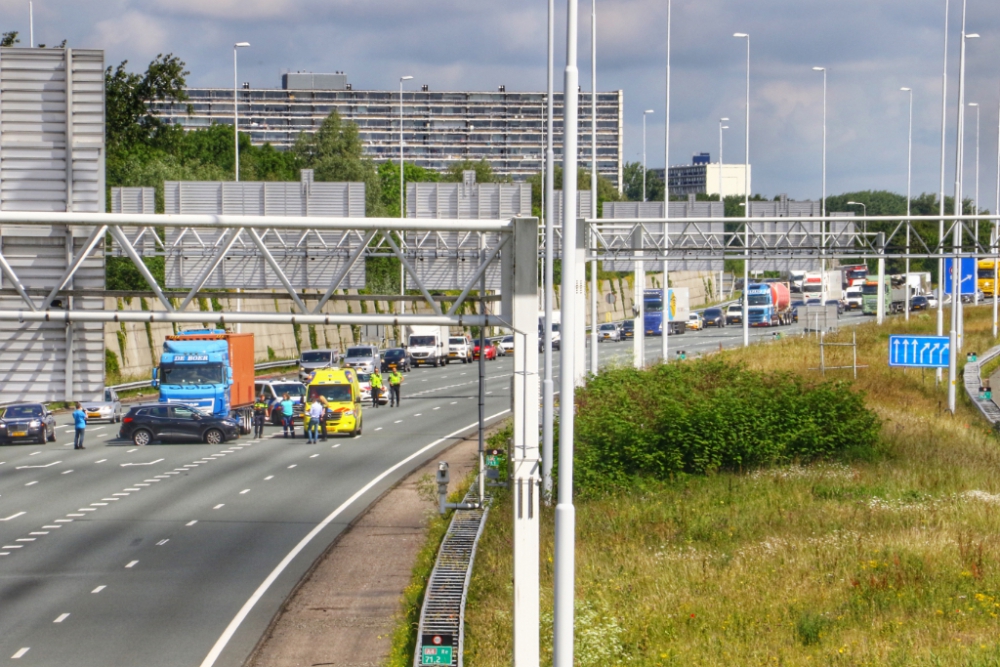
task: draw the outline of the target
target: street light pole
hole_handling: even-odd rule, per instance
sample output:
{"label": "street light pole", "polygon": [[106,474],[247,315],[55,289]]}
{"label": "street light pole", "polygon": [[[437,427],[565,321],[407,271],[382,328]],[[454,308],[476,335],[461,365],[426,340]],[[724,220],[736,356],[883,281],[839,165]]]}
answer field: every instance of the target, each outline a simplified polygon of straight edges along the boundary
{"label": "street light pole", "polygon": [[900,90],[909,94],[908,144],[907,159],[907,193],[906,212],[907,218],[906,241],[906,254],[907,254],[905,271],[906,283],[905,321],[908,321],[910,313],[910,261],[909,257],[910,251],[911,229],[912,224],[910,220],[911,210],[911,190],[912,168],[912,125],[913,93],[911,88],[903,86]]}
{"label": "street light pole", "polygon": [[[943,251],[944,243],[945,227],[943,218],[946,213],[945,200],[946,142],[947,116],[947,72],[949,0],[945,0],[944,37],[941,112],[940,166],[939,213],[942,217],[939,221],[939,247]],[[938,263],[938,287],[937,336],[943,336],[944,328],[943,310],[945,289],[944,258],[939,256]],[[942,368],[935,370],[936,383],[940,384],[942,377]]]}
{"label": "street light pole", "polygon": [[[976,109],[976,163],[975,194],[973,210],[974,214],[978,215],[980,207],[979,190],[980,156],[980,105],[974,102],[967,105]],[[974,284],[974,301],[975,305],[979,305],[978,274],[978,255],[979,233],[979,221],[977,217],[974,222],[974,237],[973,252],[976,253],[975,260],[976,269],[975,274],[976,278]]]}
{"label": "street light pole", "polygon": [[718,180],[719,184],[719,201],[724,203],[723,190],[723,176],[722,172],[723,168],[723,129],[729,129],[729,127],[722,124],[730,119],[728,118],[720,118],[719,123],[719,144],[720,148],[719,153],[719,176]]}
{"label": "street light pole", "polygon": [[997,157],[997,174],[996,203],[994,211],[995,217],[993,221],[992,246],[991,250],[993,254],[994,270],[992,295],[993,305],[992,328],[992,335],[995,339],[998,335],[998,277],[1000,277],[1000,251],[997,250],[1000,243],[1000,109],[998,109],[998,134]]}
{"label": "street light pole", "polygon": [[[412,80],[413,76],[408,75],[400,77],[399,113],[400,127],[400,138],[399,142],[400,154],[400,217],[405,219],[405,189],[404,166],[403,105],[403,81]],[[400,295],[405,297],[405,268],[402,262],[400,262]],[[399,311],[401,315],[404,311],[404,302],[401,300],[399,304]]]}
{"label": "street light pole", "polygon": [[646,191],[646,116],[654,111],[650,109],[648,110],[644,110],[643,115],[643,170],[642,193],[642,201],[647,202]]}
{"label": "street light pole", "polygon": [[[670,145],[670,113],[671,75],[670,59],[671,54],[672,14],[672,0],[667,0],[666,71],[665,130],[664,191],[664,208],[663,243],[665,253],[669,248],[669,211],[670,195],[669,191]],[[662,266],[664,310],[661,319],[662,330],[661,335],[661,363],[669,363],[669,333],[671,325],[669,305],[670,289],[668,260],[665,255]]]}
{"label": "street light pole", "polygon": [[[822,174],[821,197],[821,214],[825,219],[826,213],[825,203],[826,195],[826,162],[827,116],[827,71],[825,67],[812,67],[814,71],[822,72],[823,76],[823,106],[822,129]],[[827,224],[825,220],[821,222],[821,268],[825,273],[826,269],[825,255],[826,253],[826,232]]]}
{"label": "street light pole", "polygon": [[553,138],[554,114],[554,55],[555,15],[554,0],[548,0],[548,51],[545,171],[545,209],[544,213],[545,227],[544,299],[545,319],[543,337],[543,447],[542,460],[543,482],[543,497],[549,504],[553,498],[553,485],[552,474],[554,455],[554,391],[552,337],[554,298],[554,227],[555,223],[554,186],[554,142]]}
{"label": "street light pole", "polygon": [[[592,0],[591,31],[591,200],[591,217],[596,219],[598,215],[598,169],[597,146],[597,87],[596,64],[596,0]],[[599,358],[598,351],[598,303],[597,299],[598,279],[598,262],[594,260],[590,264],[591,272],[591,335],[590,339],[591,349],[591,373],[596,375],[598,371]]]}
{"label": "street light pole", "polygon": [[744,241],[744,273],[743,292],[741,297],[742,303],[742,309],[743,341],[744,347],[749,347],[748,301],[746,294],[749,283],[749,270],[750,256],[749,252],[750,230],[750,212],[749,201],[750,179],[749,146],[749,113],[750,91],[750,37],[748,33],[734,33],[733,37],[746,39],[747,48],[746,69],[746,91],[745,114],[746,118],[745,137],[745,190],[744,213],[745,218]]}
{"label": "street light pole", "polygon": [[237,57],[238,49],[251,46],[248,42],[240,42],[234,44],[234,135],[235,161],[235,181],[239,183],[239,142],[238,138],[239,134],[238,129],[238,66]]}
{"label": "street light pole", "polygon": [[562,314],[560,355],[561,361],[561,397],[558,475],[558,498],[555,514],[553,636],[553,667],[574,667],[575,507],[573,501],[573,469],[575,425],[574,402],[576,374],[575,357],[577,319],[575,295],[579,287],[576,246],[577,242],[576,179],[578,160],[578,92],[579,87],[578,56],[578,0],[567,0],[566,11],[567,18],[566,63],[564,75],[563,180],[563,213]]}

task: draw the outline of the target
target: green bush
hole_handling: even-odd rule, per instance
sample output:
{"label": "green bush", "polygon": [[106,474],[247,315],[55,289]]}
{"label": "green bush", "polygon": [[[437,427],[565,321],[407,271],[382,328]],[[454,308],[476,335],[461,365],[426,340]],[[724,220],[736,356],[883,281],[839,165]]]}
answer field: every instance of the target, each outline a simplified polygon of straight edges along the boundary
{"label": "green bush", "polygon": [[869,455],[879,440],[880,421],[865,405],[863,395],[852,390],[847,382],[829,382],[810,384],[791,374],[757,372],[717,360],[704,360],[693,363],[659,365],[646,370],[627,368],[613,369],[589,380],[588,385],[577,393],[576,444],[575,467],[580,489],[595,489],[641,477],[664,479],[682,473],[704,474],[720,470],[738,470],[779,463]]}

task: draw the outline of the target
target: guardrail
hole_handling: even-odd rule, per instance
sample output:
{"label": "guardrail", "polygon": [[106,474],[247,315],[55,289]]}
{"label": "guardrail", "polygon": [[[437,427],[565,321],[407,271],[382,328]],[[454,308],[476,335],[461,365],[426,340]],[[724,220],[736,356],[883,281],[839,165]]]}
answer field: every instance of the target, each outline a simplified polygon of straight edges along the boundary
{"label": "guardrail", "polygon": [[994,425],[1000,422],[1000,408],[993,400],[979,400],[979,387],[983,385],[980,373],[981,365],[1000,355],[1000,346],[995,346],[982,355],[974,362],[966,362],[963,373],[963,382],[967,393],[971,401],[989,422]]}
{"label": "guardrail", "polygon": [[[264,362],[259,364],[255,364],[255,371],[266,370],[272,368],[284,367],[297,365],[298,360],[294,359],[283,360]],[[150,380],[143,380],[134,382],[120,384],[107,387],[116,391],[121,391],[133,389],[138,389],[150,386]]]}

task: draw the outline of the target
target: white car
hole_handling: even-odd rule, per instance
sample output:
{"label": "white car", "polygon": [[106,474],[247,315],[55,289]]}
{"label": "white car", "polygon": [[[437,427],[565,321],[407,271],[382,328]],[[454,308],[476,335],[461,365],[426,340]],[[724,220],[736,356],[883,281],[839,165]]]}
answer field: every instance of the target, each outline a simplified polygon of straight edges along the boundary
{"label": "white car", "polygon": [[691,313],[686,324],[686,328],[692,330],[696,330],[701,331],[704,327],[704,321],[700,313]]}
{"label": "white car", "polygon": [[598,342],[612,342],[620,342],[622,338],[620,325],[616,323],[604,323],[599,326],[598,333]]}
{"label": "white car", "polygon": [[844,293],[845,308],[850,310],[862,308],[863,302],[863,296],[861,287],[855,286],[847,289]]}
{"label": "white car", "polygon": [[[371,402],[371,384],[370,382],[371,374],[359,372],[357,375],[360,389],[362,402]],[[389,391],[387,386],[384,386],[379,397],[379,405],[386,405],[389,401]],[[384,378],[384,383],[388,382],[387,374]]]}
{"label": "white car", "polygon": [[473,358],[471,338],[465,336],[449,336],[448,357],[445,363],[449,363],[454,360],[459,360],[464,364],[471,363]]}
{"label": "white car", "polygon": [[510,335],[502,338],[497,346],[499,351],[501,351],[504,356],[514,353],[514,335]]}
{"label": "white car", "polygon": [[93,420],[108,420],[109,423],[116,423],[121,421],[122,417],[122,407],[118,396],[114,389],[105,387],[103,401],[88,401],[82,402],[82,407],[87,416],[88,421]]}
{"label": "white car", "polygon": [[939,304],[939,300],[938,300],[936,292],[930,292],[924,295],[927,299],[929,307],[932,308],[937,308]]}

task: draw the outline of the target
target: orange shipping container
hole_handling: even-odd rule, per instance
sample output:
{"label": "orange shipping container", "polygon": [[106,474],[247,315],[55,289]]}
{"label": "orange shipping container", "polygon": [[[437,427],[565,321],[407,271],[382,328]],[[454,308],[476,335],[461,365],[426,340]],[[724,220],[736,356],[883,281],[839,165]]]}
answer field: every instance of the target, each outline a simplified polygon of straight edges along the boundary
{"label": "orange shipping container", "polygon": [[227,332],[220,334],[206,334],[167,336],[167,340],[227,340],[228,352],[233,375],[233,383],[231,387],[231,409],[251,405],[255,399],[253,395],[255,375],[254,338],[253,333],[241,333]]}

